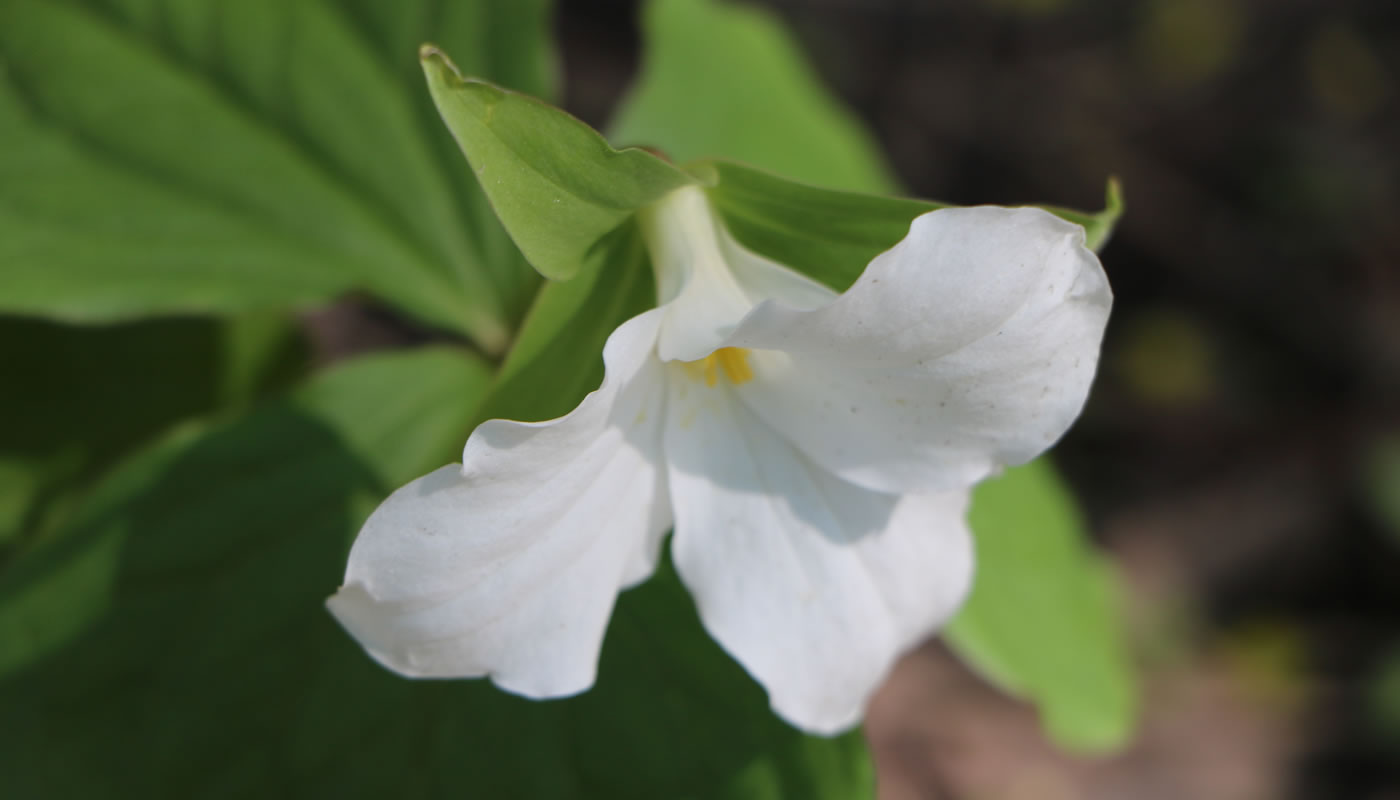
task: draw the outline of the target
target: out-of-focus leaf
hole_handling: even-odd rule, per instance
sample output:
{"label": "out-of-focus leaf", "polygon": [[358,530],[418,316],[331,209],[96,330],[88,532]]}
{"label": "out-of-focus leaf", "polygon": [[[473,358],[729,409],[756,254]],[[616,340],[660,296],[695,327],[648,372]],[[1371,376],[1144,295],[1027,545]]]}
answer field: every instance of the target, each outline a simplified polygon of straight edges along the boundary
{"label": "out-of-focus leaf", "polygon": [[[803,737],[769,712],[759,687],[706,636],[671,569],[624,596],[612,621],[597,688],[575,699],[537,703],[501,693],[484,681],[411,681],[382,670],[336,626],[321,604],[337,584],[352,535],[377,498],[455,453],[486,380],[484,370],[454,352],[430,351],[372,357],[340,367],[282,403],[212,429],[183,431],[119,469],[78,516],[62,551],[37,552],[26,576],[30,588],[87,554],[102,568],[103,590],[88,609],[83,632],[0,683],[0,765],[7,791],[19,797],[240,796],[607,798],[870,798],[874,783],[859,735],[827,739]],[[17,590],[7,579],[0,599]],[[53,604],[46,621],[66,610]]]}
{"label": "out-of-focus leaf", "polygon": [[35,459],[0,452],[0,553],[4,553],[6,546],[19,536],[35,497],[39,494],[49,471]]}
{"label": "out-of-focus leaf", "polygon": [[353,287],[367,288],[428,322],[472,335],[488,351],[501,348],[536,281],[506,241],[434,115],[413,64],[416,44],[430,34],[474,54],[474,66],[533,92],[546,90],[549,57],[544,37],[545,2],[497,0],[442,4],[422,0],[386,5],[357,0],[157,0],[3,0],[0,4],[0,287],[0,309],[70,320],[107,321],[161,313],[222,312],[307,305]]}
{"label": "out-of-focus leaf", "polygon": [[116,458],[178,421],[249,400],[281,382],[301,363],[299,340],[289,321],[281,317],[210,319],[167,319],[98,327],[75,327],[34,319],[0,316],[0,378],[7,390],[0,393],[0,416],[11,423],[0,427],[0,460],[11,474],[0,491],[0,568],[6,560],[3,542],[37,530]]}
{"label": "out-of-focus leaf", "polygon": [[543,102],[475,78],[465,78],[441,50],[425,45],[420,55],[430,91],[447,126],[451,130],[507,231],[532,265],[544,276],[561,281],[577,274],[594,244],[628,220],[638,208],[693,180],[656,156],[639,149],[613,150],[598,133],[566,113]]}
{"label": "out-of-focus leaf", "polygon": [[309,360],[302,334],[295,321],[280,313],[258,313],[220,319],[219,334],[221,365],[219,376],[219,394],[221,406],[232,408],[243,407],[257,399],[270,389],[287,387],[299,376]]}
{"label": "out-of-focus leaf", "polygon": [[1117,328],[1114,356],[1105,366],[1113,372],[1118,382],[1146,407],[1181,413],[1201,408],[1214,401],[1221,391],[1219,341],[1203,321],[1185,310],[1164,307],[1139,310]]}
{"label": "out-of-focus leaf", "polygon": [[1392,650],[1386,659],[1382,661],[1370,687],[1370,717],[1389,742],[1395,745],[1400,745],[1400,650]]}
{"label": "out-of-focus leaf", "polygon": [[[62,552],[62,523],[76,500],[113,460],[177,422],[247,402],[287,379],[303,357],[289,320],[268,316],[255,318],[168,319],[93,328],[66,326],[34,319],[0,317],[0,372],[16,391],[0,394],[0,416],[21,422],[0,430],[0,582],[12,589],[20,581],[15,554],[52,547]],[[45,579],[24,592],[0,592],[0,675],[75,634],[103,606],[116,557],[112,548],[97,546],[66,557]]]}
{"label": "out-of-focus leaf", "polygon": [[1036,703],[1047,732],[1059,743],[1074,750],[1101,751],[1120,747],[1132,733],[1136,712],[1136,682],[1117,613],[1117,593],[1110,567],[1092,550],[1073,500],[1046,461],[1039,461],[1013,469],[975,489],[970,519],[976,540],[978,567],[971,598],[947,631],[953,645],[993,682]]}
{"label": "out-of-focus leaf", "polygon": [[711,0],[652,0],[646,7],[644,26],[646,49],[641,75],[610,126],[610,139],[616,143],[658,147],[679,162],[704,157],[721,157],[752,163],[793,178],[835,188],[876,192],[891,191],[895,186],[870,134],[830,95],[785,28],[760,9]]}
{"label": "out-of-focus leaf", "polygon": [[[0,680],[30,665],[81,634],[109,608],[115,588],[123,531],[95,537],[87,536],[80,520],[73,521],[70,514],[66,524],[47,531],[45,537],[27,545],[0,571],[0,639],[6,646],[0,649]],[[180,451],[198,428],[194,426],[182,428],[132,460],[138,467],[121,470],[101,485],[74,514],[85,514],[85,509],[119,502],[146,487],[152,469],[145,465],[162,465]]]}
{"label": "out-of-focus leaf", "polygon": [[1365,454],[1361,467],[1363,487],[1373,513],[1385,526],[1396,541],[1400,543],[1400,434],[1391,434],[1373,441]]}
{"label": "out-of-focus leaf", "polygon": [[221,359],[220,322],[209,319],[170,319],[103,327],[67,326],[36,319],[0,317],[0,371],[6,391],[0,392],[0,406],[6,419],[23,423],[0,426],[0,452],[18,453],[40,458],[51,456],[56,448],[76,443],[89,455],[100,459],[116,454],[148,438],[175,419],[212,408],[218,401]]}
{"label": "out-of-focus leaf", "polygon": [[[139,522],[130,524],[123,507],[144,493],[207,435],[203,424],[191,423],[134,456],[102,481],[60,527],[25,549],[0,576],[0,637],[7,645],[0,659],[0,674],[34,661],[98,616],[109,604],[125,538],[141,534]],[[348,453],[370,452],[378,457],[374,463],[394,479],[413,474],[420,462],[450,460],[454,449],[450,443],[461,439],[489,374],[483,366],[447,351],[426,351],[420,354],[369,359],[319,376],[294,394],[288,406],[314,405],[320,421],[336,434],[338,447]],[[273,490],[295,491],[294,463],[270,471],[268,478],[245,464],[230,462],[228,479],[239,486],[230,492],[272,510],[280,500]],[[190,496],[175,505],[193,517],[186,546],[196,549],[207,514],[227,513],[233,522],[242,518],[242,510],[205,505],[211,488],[179,484]],[[303,478],[311,490],[318,478],[312,469]],[[270,446],[250,433],[249,446]],[[210,566],[218,568],[217,553],[209,552]]]}

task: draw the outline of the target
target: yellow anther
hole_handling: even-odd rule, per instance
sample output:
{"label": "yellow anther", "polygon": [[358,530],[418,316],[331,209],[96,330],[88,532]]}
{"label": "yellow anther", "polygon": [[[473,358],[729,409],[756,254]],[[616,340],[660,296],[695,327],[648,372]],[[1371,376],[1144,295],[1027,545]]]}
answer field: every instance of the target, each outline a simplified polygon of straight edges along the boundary
{"label": "yellow anther", "polygon": [[733,384],[741,384],[753,379],[753,373],[747,358],[748,352],[747,348],[725,347],[717,350],[700,360],[682,363],[688,373],[697,379],[703,379],[707,386],[716,386],[721,373]]}
{"label": "yellow anther", "polygon": [[726,347],[718,350],[710,357],[717,357],[720,365],[729,381],[735,384],[741,384],[753,379],[753,373],[748,361],[748,350],[744,348]]}

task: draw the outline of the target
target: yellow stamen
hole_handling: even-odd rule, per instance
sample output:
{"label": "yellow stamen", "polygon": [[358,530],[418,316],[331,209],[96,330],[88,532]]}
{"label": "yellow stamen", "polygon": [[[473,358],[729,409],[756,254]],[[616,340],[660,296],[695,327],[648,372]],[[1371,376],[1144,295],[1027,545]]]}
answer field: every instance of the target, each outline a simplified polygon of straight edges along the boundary
{"label": "yellow stamen", "polygon": [[747,359],[747,348],[725,347],[717,350],[700,360],[682,363],[692,378],[703,379],[707,386],[716,386],[721,372],[733,384],[741,384],[753,379],[753,373]]}

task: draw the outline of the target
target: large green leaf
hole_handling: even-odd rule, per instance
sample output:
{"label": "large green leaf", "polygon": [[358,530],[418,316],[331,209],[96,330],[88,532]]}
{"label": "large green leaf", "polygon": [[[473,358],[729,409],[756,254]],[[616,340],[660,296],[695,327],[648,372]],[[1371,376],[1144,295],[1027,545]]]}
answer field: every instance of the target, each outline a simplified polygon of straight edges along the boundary
{"label": "large green leaf", "polygon": [[659,147],[678,162],[705,157],[723,157],[759,165],[796,179],[834,188],[879,192],[895,188],[872,137],[831,97],[786,30],[761,9],[712,0],[653,0],[647,4],[644,23],[646,50],[641,75],[610,126],[610,139],[618,143]]}
{"label": "large green leaf", "polygon": [[81,321],[114,320],[157,313],[214,312],[306,305],[350,288],[365,287],[431,323],[469,334],[488,349],[499,349],[537,282],[510,246],[438,122],[416,71],[416,45],[429,35],[474,56],[472,67],[528,91],[547,91],[551,64],[544,38],[546,2],[489,0],[444,4],[426,0],[381,4],[358,0],[0,0],[0,296],[0,309]]}
{"label": "large green leaf", "polygon": [[[86,501],[37,541],[28,544],[0,575],[0,640],[7,642],[0,654],[0,675],[29,662],[62,641],[100,611],[107,600],[111,572],[124,530],[100,537],[89,536],[93,517],[127,501],[183,452],[199,425],[192,423],[140,455],[102,483]],[[298,391],[291,402],[317,406],[323,420],[337,429],[350,452],[373,451],[388,480],[413,475],[421,463],[449,461],[454,452],[449,443],[462,438],[488,376],[484,368],[455,356],[431,351],[414,357],[368,359],[361,364],[322,375]],[[189,395],[207,402],[218,390],[219,371],[210,368],[201,382],[167,371],[179,362],[136,372],[119,357],[109,369],[135,384],[108,383],[111,418],[128,424],[112,429],[103,414],[91,413],[91,394],[51,392],[48,401],[97,419],[85,422],[83,414],[59,414],[53,425],[68,417],[70,424],[86,426],[75,441],[92,451],[88,457],[102,457],[169,422],[170,409],[185,409],[178,398]],[[82,355],[93,360],[105,354],[128,358],[140,355],[159,363],[160,347],[128,351],[84,347]],[[172,323],[161,321],[137,325],[125,338],[170,335]],[[15,449],[47,439],[63,443],[70,440],[41,430],[37,439],[15,441]],[[372,436],[395,436],[395,448],[383,454],[384,445]],[[143,391],[142,381],[166,388],[152,396]],[[64,368],[56,377],[79,382],[83,378]],[[184,503],[198,514],[201,494]],[[59,362],[68,368],[84,362],[71,356]],[[87,375],[94,380],[108,374],[93,368]],[[166,354],[183,352],[183,342]],[[123,408],[125,403],[141,407],[139,411]],[[276,503],[271,495],[256,502]],[[196,403],[189,410],[208,410]],[[208,360],[218,364],[216,352]]]}
{"label": "large green leaf", "polygon": [[947,632],[956,649],[997,683],[1036,702],[1047,730],[1062,744],[1075,749],[1097,751],[1122,747],[1132,732],[1136,709],[1135,674],[1126,652],[1118,613],[1119,597],[1111,569],[1085,540],[1083,524],[1072,498],[1047,462],[1039,461],[1010,470],[976,489],[970,518],[976,540],[978,569],[971,597]]}
{"label": "large green leaf", "polygon": [[[61,617],[76,610],[52,595],[43,620],[82,632],[0,684],[0,771],[12,796],[58,798],[173,796],[584,798],[869,798],[874,785],[859,737],[805,738],[768,712],[762,691],[705,634],[670,568],[644,587],[625,594],[613,618],[596,689],[574,699],[535,703],[498,692],[484,681],[410,681],[378,668],[334,623],[321,604],[337,584],[350,538],[370,506],[388,489],[438,464],[459,446],[486,374],[457,353],[439,350],[373,357],[338,368],[283,403],[208,430],[185,430],[129,462],[96,493],[57,549],[35,552],[23,575],[0,582],[0,600],[32,589],[84,556],[94,591],[78,623]],[[4,641],[20,641],[11,623]]]}
{"label": "large green leaf", "polygon": [[184,318],[155,320],[111,326],[73,327],[41,320],[0,316],[0,375],[4,376],[7,390],[0,394],[0,417],[13,422],[0,428],[0,549],[0,569],[7,559],[6,544],[36,533],[66,506],[65,499],[80,491],[118,457],[180,420],[245,403],[284,380],[305,359],[291,322],[280,318],[238,317],[221,320]]}
{"label": "large green leaf", "polygon": [[636,210],[693,179],[648,152],[638,149],[613,150],[597,132],[562,111],[536,99],[475,78],[466,78],[440,49],[425,45],[420,55],[430,91],[441,114],[476,173],[496,213],[526,257],[546,278],[568,279],[577,273],[595,243],[630,219]]}

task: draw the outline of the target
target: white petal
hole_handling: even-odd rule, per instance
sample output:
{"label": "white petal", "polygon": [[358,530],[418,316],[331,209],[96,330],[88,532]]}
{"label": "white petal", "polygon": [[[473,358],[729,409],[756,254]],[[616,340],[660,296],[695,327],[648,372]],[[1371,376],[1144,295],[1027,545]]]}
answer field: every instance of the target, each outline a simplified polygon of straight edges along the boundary
{"label": "white petal", "polygon": [[1059,438],[1081,411],[1091,384],[1112,297],[1100,263],[1084,245],[1083,229],[1038,209],[975,208],[941,210],[916,218],[906,239],[874,260],[852,288],[829,306],[798,312],[775,304],[760,305],[724,344],[770,350],[752,355],[756,379],[741,386],[742,396],[758,414],[824,467],[864,487],[891,492],[944,490],[971,484],[1004,466],[1028,462]]}
{"label": "white petal", "polygon": [[655,565],[657,543],[670,524],[659,446],[665,388],[653,350],[661,314],[653,310],[623,324],[610,336],[603,352],[607,373],[602,385],[565,418],[532,424],[495,420],[480,425],[466,443],[462,466],[449,465],[398,490],[370,516],[351,550],[344,587],[328,601],[329,609],[370,654],[390,669],[413,677],[467,677],[488,675],[502,688],[532,697],[560,696],[584,690],[592,684],[603,634],[619,587],[641,580]]}
{"label": "white petal", "polygon": [[824,472],[748,412],[724,387],[709,387],[683,376],[673,377],[665,438],[676,527],[672,549],[678,572],[694,596],[705,628],[767,689],[774,711],[804,730],[829,735],[858,723],[871,696],[899,655],[923,639],[948,618],[967,592],[972,570],[971,545],[965,522],[967,492],[899,497],[861,489]]}
{"label": "white petal", "polygon": [[826,306],[838,297],[837,293],[825,286],[785,266],[750,251],[737,242],[721,224],[718,230],[721,251],[736,281],[746,294],[752,307],[766,300],[793,310],[809,310]]}
{"label": "white petal", "polygon": [[697,361],[713,351],[756,304],[768,298],[794,309],[811,309],[829,302],[836,294],[788,268],[750,252],[737,243],[719,221],[700,187],[681,187],[642,212],[641,225],[657,277],[659,301],[666,315],[659,334],[658,353],[662,360]]}

